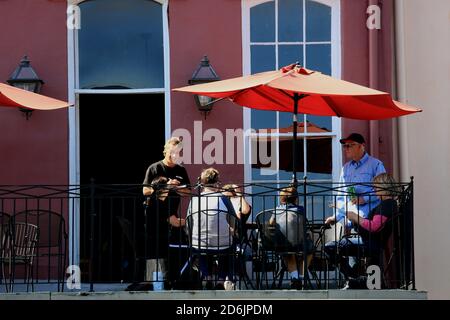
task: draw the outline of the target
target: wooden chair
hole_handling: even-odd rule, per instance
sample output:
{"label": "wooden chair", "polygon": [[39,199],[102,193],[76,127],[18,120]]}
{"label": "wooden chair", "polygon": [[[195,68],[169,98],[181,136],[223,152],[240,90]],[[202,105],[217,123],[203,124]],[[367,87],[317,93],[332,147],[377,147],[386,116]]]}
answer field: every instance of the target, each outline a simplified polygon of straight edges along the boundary
{"label": "wooden chair", "polygon": [[[2,265],[2,275],[5,280],[7,275],[9,282],[6,288],[7,292],[12,292],[14,288],[14,284],[16,275],[16,267],[19,265],[24,265],[24,269],[25,281],[27,285],[27,292],[29,289],[30,280],[33,288],[33,268],[35,256],[35,251],[39,236],[39,228],[35,225],[30,223],[18,222],[11,220],[6,231],[6,236],[4,239],[4,244],[1,257]],[[8,267],[8,276],[5,269],[5,268],[6,264]]]}

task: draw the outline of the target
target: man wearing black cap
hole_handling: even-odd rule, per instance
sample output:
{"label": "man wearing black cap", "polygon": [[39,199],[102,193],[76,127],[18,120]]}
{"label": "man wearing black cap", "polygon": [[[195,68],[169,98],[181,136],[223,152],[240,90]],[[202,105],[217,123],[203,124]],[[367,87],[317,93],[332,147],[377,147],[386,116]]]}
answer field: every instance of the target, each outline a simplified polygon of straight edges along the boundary
{"label": "man wearing black cap", "polygon": [[[370,185],[374,177],[382,173],[386,173],[383,163],[379,160],[369,155],[365,150],[365,140],[363,136],[357,133],[352,133],[346,138],[340,140],[346,156],[350,161],[344,165],[341,174],[340,181],[347,184],[352,183],[356,183],[367,184],[365,185],[354,185],[356,195],[361,194],[374,194],[373,189]],[[378,205],[380,200],[375,196],[363,195],[365,196],[356,196],[351,201],[357,208],[360,214],[367,218],[370,211]],[[326,219],[325,224],[333,224],[337,221],[339,221],[345,217],[345,210],[338,210],[337,214]],[[337,201],[343,201],[342,197],[338,197]]]}

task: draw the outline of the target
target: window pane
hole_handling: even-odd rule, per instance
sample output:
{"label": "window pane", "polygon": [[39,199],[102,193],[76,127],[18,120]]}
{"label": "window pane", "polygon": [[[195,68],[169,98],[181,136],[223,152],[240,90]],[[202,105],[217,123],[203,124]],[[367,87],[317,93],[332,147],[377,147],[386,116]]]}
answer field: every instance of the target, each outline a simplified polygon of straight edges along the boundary
{"label": "window pane", "polygon": [[285,128],[291,126],[292,126],[293,120],[293,113],[289,112],[279,112],[279,128]]}
{"label": "window pane", "polygon": [[272,170],[264,168],[253,168],[252,166],[252,180],[277,180],[277,174],[276,170]]}
{"label": "window pane", "polygon": [[276,140],[272,139],[268,139],[264,137],[259,137],[258,139],[254,138],[251,139],[252,165],[252,179],[261,180],[277,180],[276,148]]}
{"label": "window pane", "polygon": [[260,184],[260,185],[252,187],[252,196],[253,194],[252,203],[252,215],[254,220],[258,212],[276,207],[279,203],[279,194],[278,190],[279,186],[278,184]]}
{"label": "window pane", "polygon": [[276,128],[276,112],[274,111],[267,111],[252,109],[251,112],[251,127],[254,129],[271,129]]}
{"label": "window pane", "polygon": [[[329,205],[333,200],[332,192],[329,190],[332,186],[331,183],[322,183],[314,185],[307,185],[306,191],[307,215],[309,222],[320,224],[324,221],[326,217],[331,216],[333,212]],[[279,205],[279,189],[282,188],[287,187],[287,184],[258,184],[258,186],[252,186],[252,211],[253,221],[259,212],[273,208]],[[298,190],[299,197],[298,200],[299,205],[305,207],[305,201],[302,183],[299,183]]]}
{"label": "window pane", "polygon": [[[253,45],[251,48],[251,72],[254,73],[273,70],[275,69],[275,46],[263,46]],[[272,111],[253,110],[252,108],[251,113],[251,127],[255,129],[263,129],[276,128],[276,112]]]}
{"label": "window pane", "polygon": [[[308,178],[312,172],[313,173],[325,175],[324,179],[331,179],[332,167],[332,137],[309,137],[307,140],[307,162]],[[318,177],[317,175],[314,177]]]}
{"label": "window pane", "polygon": [[[289,112],[279,112],[279,128],[281,129],[290,127],[292,130],[293,128],[293,113]],[[300,123],[304,121],[304,115],[300,113],[297,114],[298,123]]]}
{"label": "window pane", "polygon": [[130,88],[134,89],[141,88],[164,88],[164,80],[163,33],[162,28],[162,9],[161,4],[148,0],[98,0],[84,2],[80,4],[82,20],[82,28],[78,31],[79,43],[79,66],[80,88]]}
{"label": "window pane", "polygon": [[331,41],[331,7],[319,3],[311,0],[306,0],[306,41],[310,42],[323,41]]}
{"label": "window pane", "polygon": [[[327,180],[332,181],[332,174],[320,173],[308,172],[307,175],[307,179],[310,180]],[[330,160],[331,162],[331,159]]]}
{"label": "window pane", "polygon": [[[324,137],[309,137],[307,140],[307,162],[308,178],[315,177],[313,178],[331,179],[332,167],[332,148],[331,146],[332,138]],[[279,149],[279,159],[280,179],[285,180],[289,180],[292,178],[293,162],[293,137],[284,137],[280,138]],[[303,145],[304,141],[303,137],[298,137],[297,142],[297,161],[296,168],[298,179],[304,176],[304,149]]]}
{"label": "window pane", "polygon": [[[326,183],[322,183],[315,185],[307,185],[307,195],[306,199],[307,205],[306,207],[307,211],[307,217],[309,221],[313,223],[322,224],[327,217],[333,215],[333,210],[329,206],[333,200],[332,191],[329,190],[333,185]],[[304,197],[300,195],[299,199],[301,204],[304,206]],[[303,186],[300,184],[298,189],[300,194],[304,193],[303,192]],[[310,179],[308,176],[308,180]]]}
{"label": "window pane", "polygon": [[[279,174],[280,180],[292,180],[293,164],[293,137],[286,137],[284,138],[280,138],[279,149]],[[296,166],[297,176],[299,180],[304,176],[304,172],[303,145],[303,138],[298,136],[297,141],[297,161]]]}
{"label": "window pane", "polygon": [[293,63],[298,62],[302,65],[303,65],[303,45],[279,45],[278,49],[279,55],[279,68]]}
{"label": "window pane", "polygon": [[250,42],[275,42],[275,3],[272,1],[265,3],[255,6],[250,9]]}
{"label": "window pane", "polygon": [[278,41],[283,42],[298,42],[303,41],[303,1],[295,0],[278,0],[278,23],[279,27],[278,32]]}
{"label": "window pane", "polygon": [[306,48],[307,64],[307,68],[314,70],[316,70],[328,75],[331,75],[331,45],[327,44],[317,44],[319,45],[313,44],[315,45],[307,45]]}
{"label": "window pane", "polygon": [[[314,42],[321,41],[331,42],[331,7],[311,0],[278,0],[278,20],[278,42],[299,42],[303,41]],[[331,75],[331,44],[308,44],[304,53],[304,45],[286,44],[278,44],[278,46],[251,45],[251,72],[254,73],[271,70],[296,62],[308,68],[319,71],[325,74]],[[302,179],[304,175],[304,159],[306,162],[308,179],[332,180],[332,150],[331,145],[332,137],[323,137],[307,138],[306,144],[307,150],[307,159],[303,158],[303,151],[304,139],[301,135],[305,132],[300,128],[298,132],[296,169],[298,179]],[[292,155],[292,138],[289,133],[292,133],[292,113],[278,112],[278,129],[289,128],[288,135],[280,138],[277,159],[278,175],[273,166],[264,165],[259,162],[252,165],[252,178],[258,180],[268,180],[277,178],[281,181],[291,181],[293,164]],[[251,41],[267,42],[275,40],[273,32],[275,27],[273,18],[275,14],[274,1],[254,7],[251,11]],[[251,123],[253,129],[276,128],[276,112],[251,110]],[[321,132],[332,132],[332,117],[324,117],[307,115],[304,119],[304,115],[299,113],[298,117],[299,123],[307,121]],[[306,23],[306,39],[303,38],[303,28],[304,18]],[[278,65],[275,65],[275,50],[278,50]],[[306,8],[306,12],[302,12],[304,3]]]}
{"label": "window pane", "polygon": [[[282,181],[292,181],[293,177],[293,175],[292,168],[290,169],[280,170],[279,173],[279,180]],[[302,179],[303,175],[303,169],[302,172],[297,172],[297,179]]]}
{"label": "window pane", "polygon": [[251,74],[267,71],[271,71],[276,69],[275,62],[275,46],[271,45],[251,45]]}
{"label": "window pane", "polygon": [[309,121],[311,125],[313,125],[319,128],[326,130],[330,132],[332,131],[332,117],[326,116],[319,116],[307,115],[307,121]]}

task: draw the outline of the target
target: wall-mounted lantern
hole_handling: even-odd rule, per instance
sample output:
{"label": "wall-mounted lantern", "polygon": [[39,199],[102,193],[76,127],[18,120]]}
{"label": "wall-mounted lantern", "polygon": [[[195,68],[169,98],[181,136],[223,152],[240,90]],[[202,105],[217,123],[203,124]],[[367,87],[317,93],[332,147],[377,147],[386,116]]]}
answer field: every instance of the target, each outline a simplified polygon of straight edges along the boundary
{"label": "wall-mounted lantern", "polygon": [[[188,82],[193,85],[198,84],[216,81],[220,80],[220,79],[210,64],[208,57],[205,55],[202,59],[200,64],[194,72],[191,78]],[[209,97],[201,95],[194,95],[195,102],[199,111],[204,113],[206,120],[206,115],[211,111],[214,103],[214,98]]]}
{"label": "wall-mounted lantern", "polygon": [[[35,71],[31,66],[28,57],[25,55],[21,61],[19,66],[15,70],[7,81],[12,86],[22,89],[36,93],[40,93],[42,85],[45,82],[39,78]],[[24,108],[19,108],[20,111],[23,112],[27,120],[31,117],[33,110]]]}

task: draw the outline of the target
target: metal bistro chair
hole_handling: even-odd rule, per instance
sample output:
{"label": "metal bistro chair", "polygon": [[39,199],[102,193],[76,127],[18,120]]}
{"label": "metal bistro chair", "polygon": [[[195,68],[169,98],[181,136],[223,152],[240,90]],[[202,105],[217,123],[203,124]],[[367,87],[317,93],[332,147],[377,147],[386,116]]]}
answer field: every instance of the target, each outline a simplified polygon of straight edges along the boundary
{"label": "metal bistro chair", "polygon": [[36,265],[37,269],[37,274],[39,277],[39,263],[45,261],[47,262],[47,280],[50,284],[50,280],[54,274],[51,269],[56,269],[58,291],[64,291],[64,278],[66,267],[67,245],[68,237],[66,230],[65,220],[61,214],[49,210],[39,209],[33,209],[20,212],[13,217],[16,224],[19,222],[33,224],[39,227],[39,237],[37,242],[35,255],[37,259]]}
{"label": "metal bistro chair", "polygon": [[[191,252],[188,264],[194,268],[207,269],[209,275],[213,275],[214,279],[210,279],[213,283],[213,285],[217,285],[218,273],[218,269],[227,270],[229,274],[234,274],[236,237],[238,237],[240,228],[238,218],[228,212],[217,209],[204,209],[197,213],[189,214],[186,218],[186,232],[188,236],[190,250]],[[229,263],[228,267],[223,265],[230,261],[227,259],[232,259],[234,263]],[[202,280],[204,275],[202,273]]]}
{"label": "metal bistro chair", "polygon": [[[2,251],[2,276],[6,281],[6,274],[9,281],[6,286],[6,292],[13,292],[17,265],[24,265],[24,280],[27,285],[27,292],[29,289],[30,279],[32,284],[32,289],[34,289],[33,284],[33,270],[36,246],[39,236],[39,229],[36,225],[29,223],[15,222],[12,218],[6,229]],[[8,276],[6,273],[5,266],[6,264],[8,267]]]}
{"label": "metal bistro chair", "polygon": [[[338,287],[342,280],[342,276],[339,269],[335,267],[337,263],[325,254],[325,246],[326,244],[338,246],[338,243],[342,238],[344,234],[344,227],[342,223],[338,222],[332,226],[328,225],[320,224],[320,229],[313,232],[315,246],[315,250],[312,264],[314,271],[313,275],[317,284],[318,288],[322,288],[329,289],[331,279],[330,278],[330,272],[334,271],[334,282],[335,280]],[[325,286],[321,285],[324,281]]]}
{"label": "metal bistro chair", "polygon": [[398,237],[402,213],[397,212],[385,222],[381,228],[376,232],[371,235],[374,237],[379,237],[381,247],[376,249],[375,248],[367,247],[362,251],[361,260],[362,269],[361,273],[365,276],[368,265],[375,264],[380,267],[381,275],[381,284],[382,288],[394,289],[400,287],[400,281],[399,256],[401,256],[400,251]]}
{"label": "metal bistro chair", "polygon": [[[366,281],[367,275],[366,271],[368,266],[374,264],[379,266],[382,278],[381,285],[385,288],[395,288],[398,274],[395,256],[396,257],[398,249],[398,244],[395,240],[396,232],[399,226],[399,219],[402,214],[396,213],[388,219],[378,231],[369,234],[368,243],[357,245],[352,245],[348,247],[342,247],[338,243],[337,248],[336,264],[339,264],[342,260],[349,256],[353,256],[356,263],[352,270],[353,274],[352,277],[353,285],[366,289]],[[342,241],[351,238],[353,234],[342,236]],[[372,236],[377,243],[379,243],[380,247],[376,246],[371,240]],[[342,269],[345,265],[345,261],[341,265]]]}
{"label": "metal bistro chair", "polygon": [[[282,257],[290,255],[295,255],[297,263],[301,258],[306,263],[306,255],[303,251],[303,242],[305,239],[303,225],[306,222],[303,215],[288,209],[274,209],[264,210],[257,214],[256,219],[259,235],[259,248],[260,270],[262,274],[257,285],[261,288],[265,277],[267,286],[269,286],[269,281],[268,272],[273,274],[271,288],[281,288],[284,276],[288,269]],[[309,281],[308,276],[308,272],[303,276]],[[280,217],[284,213],[284,218]],[[275,284],[278,279],[278,285]]]}
{"label": "metal bistro chair", "polygon": [[[11,218],[9,214],[0,211],[0,262],[2,265],[2,270],[3,268],[3,259],[6,254],[4,250],[6,247],[6,241],[9,240],[8,234],[9,230],[10,218]],[[2,272],[0,280],[0,283],[3,283],[4,280],[7,287],[8,283],[6,280],[7,280],[4,276],[4,272]]]}

